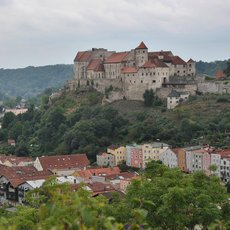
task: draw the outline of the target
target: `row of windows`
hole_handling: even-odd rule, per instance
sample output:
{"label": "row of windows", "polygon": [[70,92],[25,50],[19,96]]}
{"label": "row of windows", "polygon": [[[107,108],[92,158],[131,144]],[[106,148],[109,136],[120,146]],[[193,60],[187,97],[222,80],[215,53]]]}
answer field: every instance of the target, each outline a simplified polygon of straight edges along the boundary
{"label": "row of windows", "polygon": [[[134,81],[130,80],[130,83],[136,83],[136,81]],[[152,80],[152,83],[156,83],[156,80]],[[143,83],[143,80],[141,80],[140,83]],[[159,82],[160,82],[160,81],[159,80]]]}

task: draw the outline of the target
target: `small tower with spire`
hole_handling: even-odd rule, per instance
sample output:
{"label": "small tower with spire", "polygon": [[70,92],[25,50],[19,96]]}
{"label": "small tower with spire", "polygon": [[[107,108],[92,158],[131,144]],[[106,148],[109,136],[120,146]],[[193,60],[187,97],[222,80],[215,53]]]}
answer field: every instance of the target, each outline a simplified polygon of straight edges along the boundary
{"label": "small tower with spire", "polygon": [[137,67],[139,67],[143,65],[144,63],[148,61],[148,49],[144,43],[143,40],[139,45],[139,46],[135,48],[135,62]]}

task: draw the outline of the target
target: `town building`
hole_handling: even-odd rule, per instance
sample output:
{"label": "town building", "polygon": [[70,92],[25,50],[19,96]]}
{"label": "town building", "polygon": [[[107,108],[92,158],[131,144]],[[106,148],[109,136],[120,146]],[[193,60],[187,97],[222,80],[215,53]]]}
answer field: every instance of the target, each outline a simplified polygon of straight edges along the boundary
{"label": "town building", "polygon": [[160,156],[163,152],[169,148],[168,144],[156,142],[155,143],[147,144],[143,144],[142,147],[142,158],[143,164],[142,162],[142,167],[145,168],[147,163],[152,160],[156,161],[160,160]]}
{"label": "town building", "polygon": [[121,163],[126,161],[126,148],[123,146],[116,145],[112,145],[107,148],[107,153],[112,154],[114,157],[115,163],[114,165],[116,166]]}
{"label": "town building", "polygon": [[178,162],[177,155],[170,149],[165,150],[162,154],[161,154],[159,158],[162,162],[162,163],[170,168],[174,168],[178,166]]}
{"label": "town building", "polygon": [[142,158],[142,147],[141,145],[133,144],[131,145],[126,145],[126,165],[132,167],[141,168],[142,166],[143,161]]}
{"label": "town building", "polygon": [[189,96],[189,93],[187,92],[179,92],[175,90],[172,90],[170,94],[168,95],[167,100],[167,109],[172,109],[176,107],[178,105],[188,100]]}
{"label": "town building", "polygon": [[175,148],[171,150],[176,154],[178,162],[178,166],[183,172],[187,172],[186,161],[186,151],[182,148]]}
{"label": "town building", "polygon": [[103,152],[104,153],[99,153],[97,156],[97,165],[103,167],[114,167],[115,165],[115,156],[112,154],[105,153]]}
{"label": "town building", "polygon": [[65,155],[47,156],[37,157],[35,161],[34,162],[34,167],[39,171],[51,171],[53,174],[61,176],[66,175],[70,175],[76,171],[84,169],[89,165],[89,161],[86,155],[87,154],[73,154],[71,155]]}

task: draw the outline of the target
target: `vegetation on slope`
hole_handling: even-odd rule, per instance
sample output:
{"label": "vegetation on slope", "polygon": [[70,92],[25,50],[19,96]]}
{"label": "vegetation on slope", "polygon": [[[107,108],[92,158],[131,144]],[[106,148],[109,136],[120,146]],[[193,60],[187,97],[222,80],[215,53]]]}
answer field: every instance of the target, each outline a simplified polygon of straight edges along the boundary
{"label": "vegetation on slope", "polygon": [[[2,121],[2,129],[0,129],[0,153],[16,154],[18,156],[66,153],[87,153],[90,159],[94,161],[98,153],[105,150],[108,145],[117,143],[124,144],[136,142],[138,143],[160,141],[165,142],[175,147],[180,146],[202,144],[209,144],[223,148],[230,147],[230,95],[214,95],[194,96],[190,98],[188,102],[176,108],[172,111],[167,111],[163,105],[159,106],[145,107],[143,102],[131,101],[122,100],[106,106],[101,106],[102,95],[94,90],[88,91],[69,92],[64,94],[50,103],[47,96],[42,97],[42,104],[40,108],[36,110],[32,104],[27,113],[17,116],[17,117],[11,113],[7,113]],[[8,137],[16,140],[16,147],[9,146],[6,144]]]}

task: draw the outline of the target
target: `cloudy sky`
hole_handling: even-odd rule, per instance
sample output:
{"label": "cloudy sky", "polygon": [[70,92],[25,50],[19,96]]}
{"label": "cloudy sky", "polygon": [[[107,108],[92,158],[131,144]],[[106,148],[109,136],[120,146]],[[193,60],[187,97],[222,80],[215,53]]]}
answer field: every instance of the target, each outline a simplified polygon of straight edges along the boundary
{"label": "cloudy sky", "polygon": [[151,51],[162,50],[172,50],[174,54],[179,55],[186,60],[191,57],[196,60],[212,61],[217,60],[222,60],[230,58],[230,0],[110,0],[0,0],[0,68],[12,68],[25,67],[30,65],[37,66],[62,63],[67,64],[72,63],[75,55],[78,50],[86,50],[95,47],[102,47],[112,50],[122,51],[134,48],[143,40]]}

